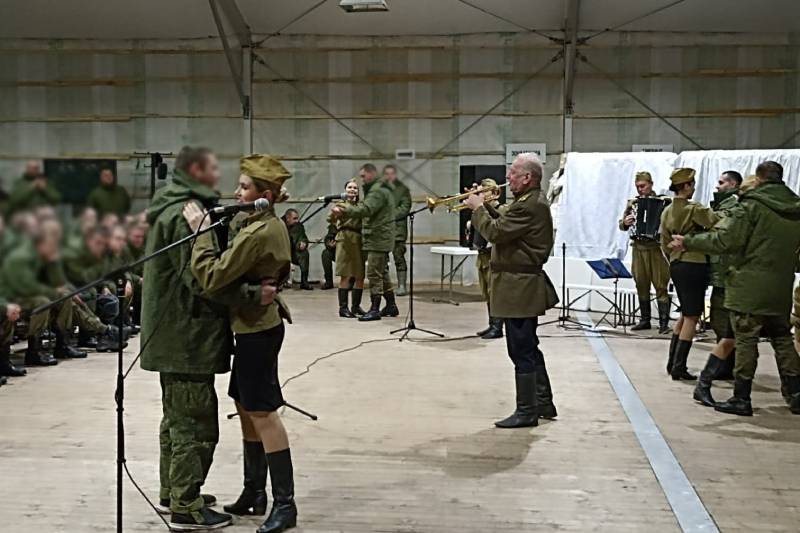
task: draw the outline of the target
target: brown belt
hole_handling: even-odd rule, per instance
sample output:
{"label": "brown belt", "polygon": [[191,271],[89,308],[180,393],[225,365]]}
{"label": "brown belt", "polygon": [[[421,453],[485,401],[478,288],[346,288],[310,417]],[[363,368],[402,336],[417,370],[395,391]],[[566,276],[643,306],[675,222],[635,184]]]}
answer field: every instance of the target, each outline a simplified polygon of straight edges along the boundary
{"label": "brown belt", "polygon": [[538,274],[542,273],[542,266],[534,265],[515,265],[492,262],[490,266],[493,272],[502,272],[520,274]]}

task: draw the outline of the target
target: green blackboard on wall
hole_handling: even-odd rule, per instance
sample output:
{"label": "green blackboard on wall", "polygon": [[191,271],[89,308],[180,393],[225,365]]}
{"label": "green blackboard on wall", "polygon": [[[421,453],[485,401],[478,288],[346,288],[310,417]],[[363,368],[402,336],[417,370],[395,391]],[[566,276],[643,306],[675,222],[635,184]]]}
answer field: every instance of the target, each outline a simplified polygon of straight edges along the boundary
{"label": "green blackboard on wall", "polygon": [[99,176],[101,168],[111,168],[116,176],[116,160],[106,159],[44,159],[44,171],[52,185],[58,190],[62,197],[62,201],[77,207],[84,205],[88,194],[99,184]]}

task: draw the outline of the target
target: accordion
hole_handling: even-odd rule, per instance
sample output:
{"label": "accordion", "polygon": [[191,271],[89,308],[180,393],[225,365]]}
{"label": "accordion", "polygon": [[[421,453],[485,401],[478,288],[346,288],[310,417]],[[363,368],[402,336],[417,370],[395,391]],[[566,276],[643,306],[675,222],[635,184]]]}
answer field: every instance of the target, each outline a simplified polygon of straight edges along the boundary
{"label": "accordion", "polygon": [[670,202],[670,199],[655,197],[644,197],[635,199],[632,205],[632,213],[636,220],[629,230],[631,239],[637,241],[658,241],[660,238],[660,225],[661,215],[663,211]]}

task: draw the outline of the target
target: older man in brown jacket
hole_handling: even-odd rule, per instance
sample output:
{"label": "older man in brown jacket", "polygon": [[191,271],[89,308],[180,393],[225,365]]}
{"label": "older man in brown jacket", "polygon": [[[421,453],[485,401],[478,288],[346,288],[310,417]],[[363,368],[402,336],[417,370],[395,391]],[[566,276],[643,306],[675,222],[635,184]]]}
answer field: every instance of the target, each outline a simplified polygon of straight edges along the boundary
{"label": "older man in brown jacket", "polygon": [[553,247],[553,225],[549,206],[541,197],[542,164],[535,154],[524,153],[518,156],[509,168],[507,178],[515,200],[500,213],[485,204],[483,195],[471,195],[465,202],[473,212],[472,224],[488,240],[494,243],[491,256],[490,306],[494,315],[505,320],[508,353],[515,367],[517,408],[512,415],[494,424],[500,428],[532,427],[538,425],[538,417],[553,418],[556,414],[543,354],[539,349],[537,333],[538,318],[558,302],[556,291],[543,269]]}

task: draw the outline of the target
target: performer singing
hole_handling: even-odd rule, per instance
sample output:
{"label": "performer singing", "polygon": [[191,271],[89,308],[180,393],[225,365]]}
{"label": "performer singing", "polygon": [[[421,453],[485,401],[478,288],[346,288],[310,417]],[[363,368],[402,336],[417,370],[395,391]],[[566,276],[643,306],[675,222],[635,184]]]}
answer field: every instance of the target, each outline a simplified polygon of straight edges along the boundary
{"label": "performer singing", "polygon": [[[661,251],[658,241],[646,239],[632,239],[631,244],[633,249],[632,266],[632,272],[637,290],[641,313],[641,321],[631,328],[634,331],[651,329],[651,310],[650,289],[651,283],[655,290],[659,316],[659,333],[663,334],[669,332],[669,312],[670,308],[669,297],[667,289],[670,277],[670,268]],[[650,172],[637,172],[635,181],[638,197],[628,200],[625,210],[619,222],[619,229],[623,231],[629,231],[636,222],[636,216],[633,212],[638,198],[654,198],[658,196],[653,192],[653,182]]]}
{"label": "performer singing", "polygon": [[733,396],[727,401],[715,404],[716,411],[745,416],[752,416],[751,393],[753,380],[757,365],[759,338],[763,335],[769,338],[783,383],[784,393],[792,413],[800,415],[800,359],[793,343],[789,318],[792,304],[792,290],[800,246],[800,199],[783,181],[783,167],[775,161],[767,161],[758,165],[755,179],[744,181],[736,208],[709,232],[692,235],[674,234],[671,244],[674,250],[696,253],[731,254],[731,264],[726,281],[725,305],[731,312],[736,348],[735,382]]}
{"label": "performer singing", "polygon": [[[329,214],[329,222],[334,222],[337,229],[335,238],[336,242],[336,274],[339,278],[339,316],[345,318],[365,315],[360,306],[363,292],[365,273],[365,262],[362,253],[362,222],[358,219],[345,216],[338,219]],[[359,206],[359,189],[356,179],[351,179],[345,185],[346,200],[335,204],[344,210],[348,205]],[[348,308],[348,294],[352,289],[352,307]]]}
{"label": "performer singing", "polygon": [[[467,239],[472,243],[472,247],[478,251],[478,255],[476,259],[476,264],[478,271],[478,276],[481,293],[487,304],[489,327],[476,333],[480,337],[484,339],[494,339],[503,337],[503,320],[493,316],[490,304],[491,254],[492,247],[490,242],[486,240],[474,226],[468,221],[468,230],[471,234],[471,238]],[[481,181],[481,187],[492,188],[498,187],[496,181],[490,178],[486,178]],[[499,201],[495,200],[487,203],[496,210],[499,205]]]}
{"label": "performer singing", "polygon": [[471,222],[484,237],[493,243],[491,255],[491,278],[490,305],[493,315],[504,319],[508,353],[515,367],[516,409],[512,415],[494,424],[500,428],[512,428],[537,426],[539,417],[556,417],[549,379],[537,335],[538,318],[559,301],[555,290],[543,269],[553,247],[553,226],[549,207],[541,197],[542,164],[534,153],[523,153],[518,156],[509,168],[507,178],[515,200],[501,213],[485,205],[484,195],[470,195],[464,203],[473,211]]}
{"label": "performer singing", "polygon": [[[277,533],[296,526],[297,510],[294,500],[293,469],[287,434],[277,411],[284,403],[278,377],[278,358],[284,337],[284,318],[290,321],[288,308],[277,295],[265,305],[241,305],[231,308],[231,325],[237,341],[228,395],[234,399],[241,424],[244,446],[244,489],[239,499],[225,510],[238,514],[263,513],[266,506],[265,485],[268,470],[270,474],[274,507],[257,533]],[[280,162],[268,155],[255,154],[241,159],[239,183],[236,193],[237,200],[243,203],[265,198],[271,203],[269,209],[252,214],[243,221],[229,248],[218,257],[210,232],[199,236],[192,253],[191,270],[205,291],[216,291],[233,284],[267,281],[276,294],[279,283],[289,276],[291,260],[290,240],[285,225],[276,217],[273,204],[280,195],[281,186],[291,175]],[[193,231],[208,223],[202,209],[194,203],[187,203],[182,212]]]}
{"label": "performer singing", "polygon": [[695,171],[690,168],[679,168],[672,171],[670,188],[675,194],[673,201],[662,213],[661,224],[661,246],[664,253],[670,260],[670,273],[675,286],[680,306],[680,317],[674,326],[669,351],[667,370],[673,380],[695,380],[696,376],[689,373],[687,369],[687,362],[699,319],[703,312],[705,301],[705,292],[709,282],[708,258],[704,253],[680,251],[669,247],[671,235],[695,233],[711,227],[719,220],[719,216],[710,209],[690,200],[695,192]]}

